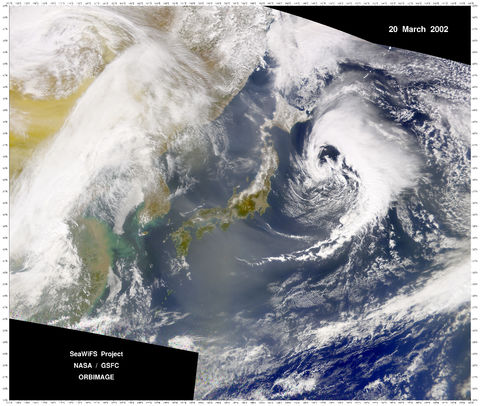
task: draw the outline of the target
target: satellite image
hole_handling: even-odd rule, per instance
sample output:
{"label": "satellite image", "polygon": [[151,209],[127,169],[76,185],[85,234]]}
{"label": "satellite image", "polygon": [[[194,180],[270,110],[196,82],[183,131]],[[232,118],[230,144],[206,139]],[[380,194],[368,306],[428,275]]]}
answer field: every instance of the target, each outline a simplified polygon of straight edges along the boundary
{"label": "satellite image", "polygon": [[470,65],[419,53],[371,43],[335,29],[265,7],[11,7],[10,40],[10,316],[14,318],[199,352],[195,399],[470,399]]}

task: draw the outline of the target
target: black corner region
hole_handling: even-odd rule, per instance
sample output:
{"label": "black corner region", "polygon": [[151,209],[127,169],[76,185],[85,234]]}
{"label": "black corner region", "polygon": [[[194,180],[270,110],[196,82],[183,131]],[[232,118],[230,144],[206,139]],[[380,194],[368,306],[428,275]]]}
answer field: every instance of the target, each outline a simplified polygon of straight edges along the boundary
{"label": "black corner region", "polygon": [[193,400],[198,355],[197,353],[90,333],[10,319],[10,400],[189,400]]}
{"label": "black corner region", "polygon": [[271,8],[294,15],[329,26],[373,43],[419,52],[467,64],[471,64],[471,6],[463,6],[275,6]]}

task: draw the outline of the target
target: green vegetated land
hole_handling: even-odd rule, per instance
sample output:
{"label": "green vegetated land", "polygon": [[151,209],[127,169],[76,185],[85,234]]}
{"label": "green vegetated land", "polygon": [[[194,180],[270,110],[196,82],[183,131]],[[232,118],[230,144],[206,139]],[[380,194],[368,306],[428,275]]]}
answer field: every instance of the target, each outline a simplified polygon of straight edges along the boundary
{"label": "green vegetated land", "polygon": [[267,172],[262,187],[258,191],[250,193],[245,192],[238,193],[234,191],[225,208],[220,208],[200,209],[191,217],[182,224],[182,226],[172,233],[171,237],[175,245],[177,256],[181,257],[187,255],[194,234],[197,239],[201,239],[205,233],[212,232],[217,226],[225,232],[233,222],[238,219],[244,219],[257,213],[263,214],[269,206],[267,201],[271,188],[271,179],[278,165],[278,158],[275,152],[275,165],[272,165]]}

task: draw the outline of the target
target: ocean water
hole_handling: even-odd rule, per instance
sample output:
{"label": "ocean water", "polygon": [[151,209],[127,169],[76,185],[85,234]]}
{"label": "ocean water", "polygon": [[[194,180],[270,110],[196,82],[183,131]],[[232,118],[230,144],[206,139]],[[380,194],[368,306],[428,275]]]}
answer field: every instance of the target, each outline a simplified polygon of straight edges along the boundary
{"label": "ocean water", "polygon": [[[58,8],[14,9],[12,69],[12,153],[16,168],[11,181],[12,245],[11,316],[200,352],[195,395],[199,399],[470,399],[470,68],[462,64],[366,42],[324,26],[262,8],[155,8],[144,11],[133,8]],[[38,120],[38,111],[55,111],[56,126],[48,128]],[[20,47],[37,30],[27,52]]]}

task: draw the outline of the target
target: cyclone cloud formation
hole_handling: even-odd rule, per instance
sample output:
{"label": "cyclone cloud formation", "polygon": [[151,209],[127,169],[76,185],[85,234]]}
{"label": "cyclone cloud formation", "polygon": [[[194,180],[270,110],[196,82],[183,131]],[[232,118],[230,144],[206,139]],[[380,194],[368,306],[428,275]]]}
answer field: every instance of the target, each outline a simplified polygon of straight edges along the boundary
{"label": "cyclone cloud formation", "polygon": [[264,7],[11,7],[10,113],[11,317],[195,351],[200,354],[194,396],[201,399],[470,399],[470,67],[460,63],[396,48],[373,44],[328,27]]}

